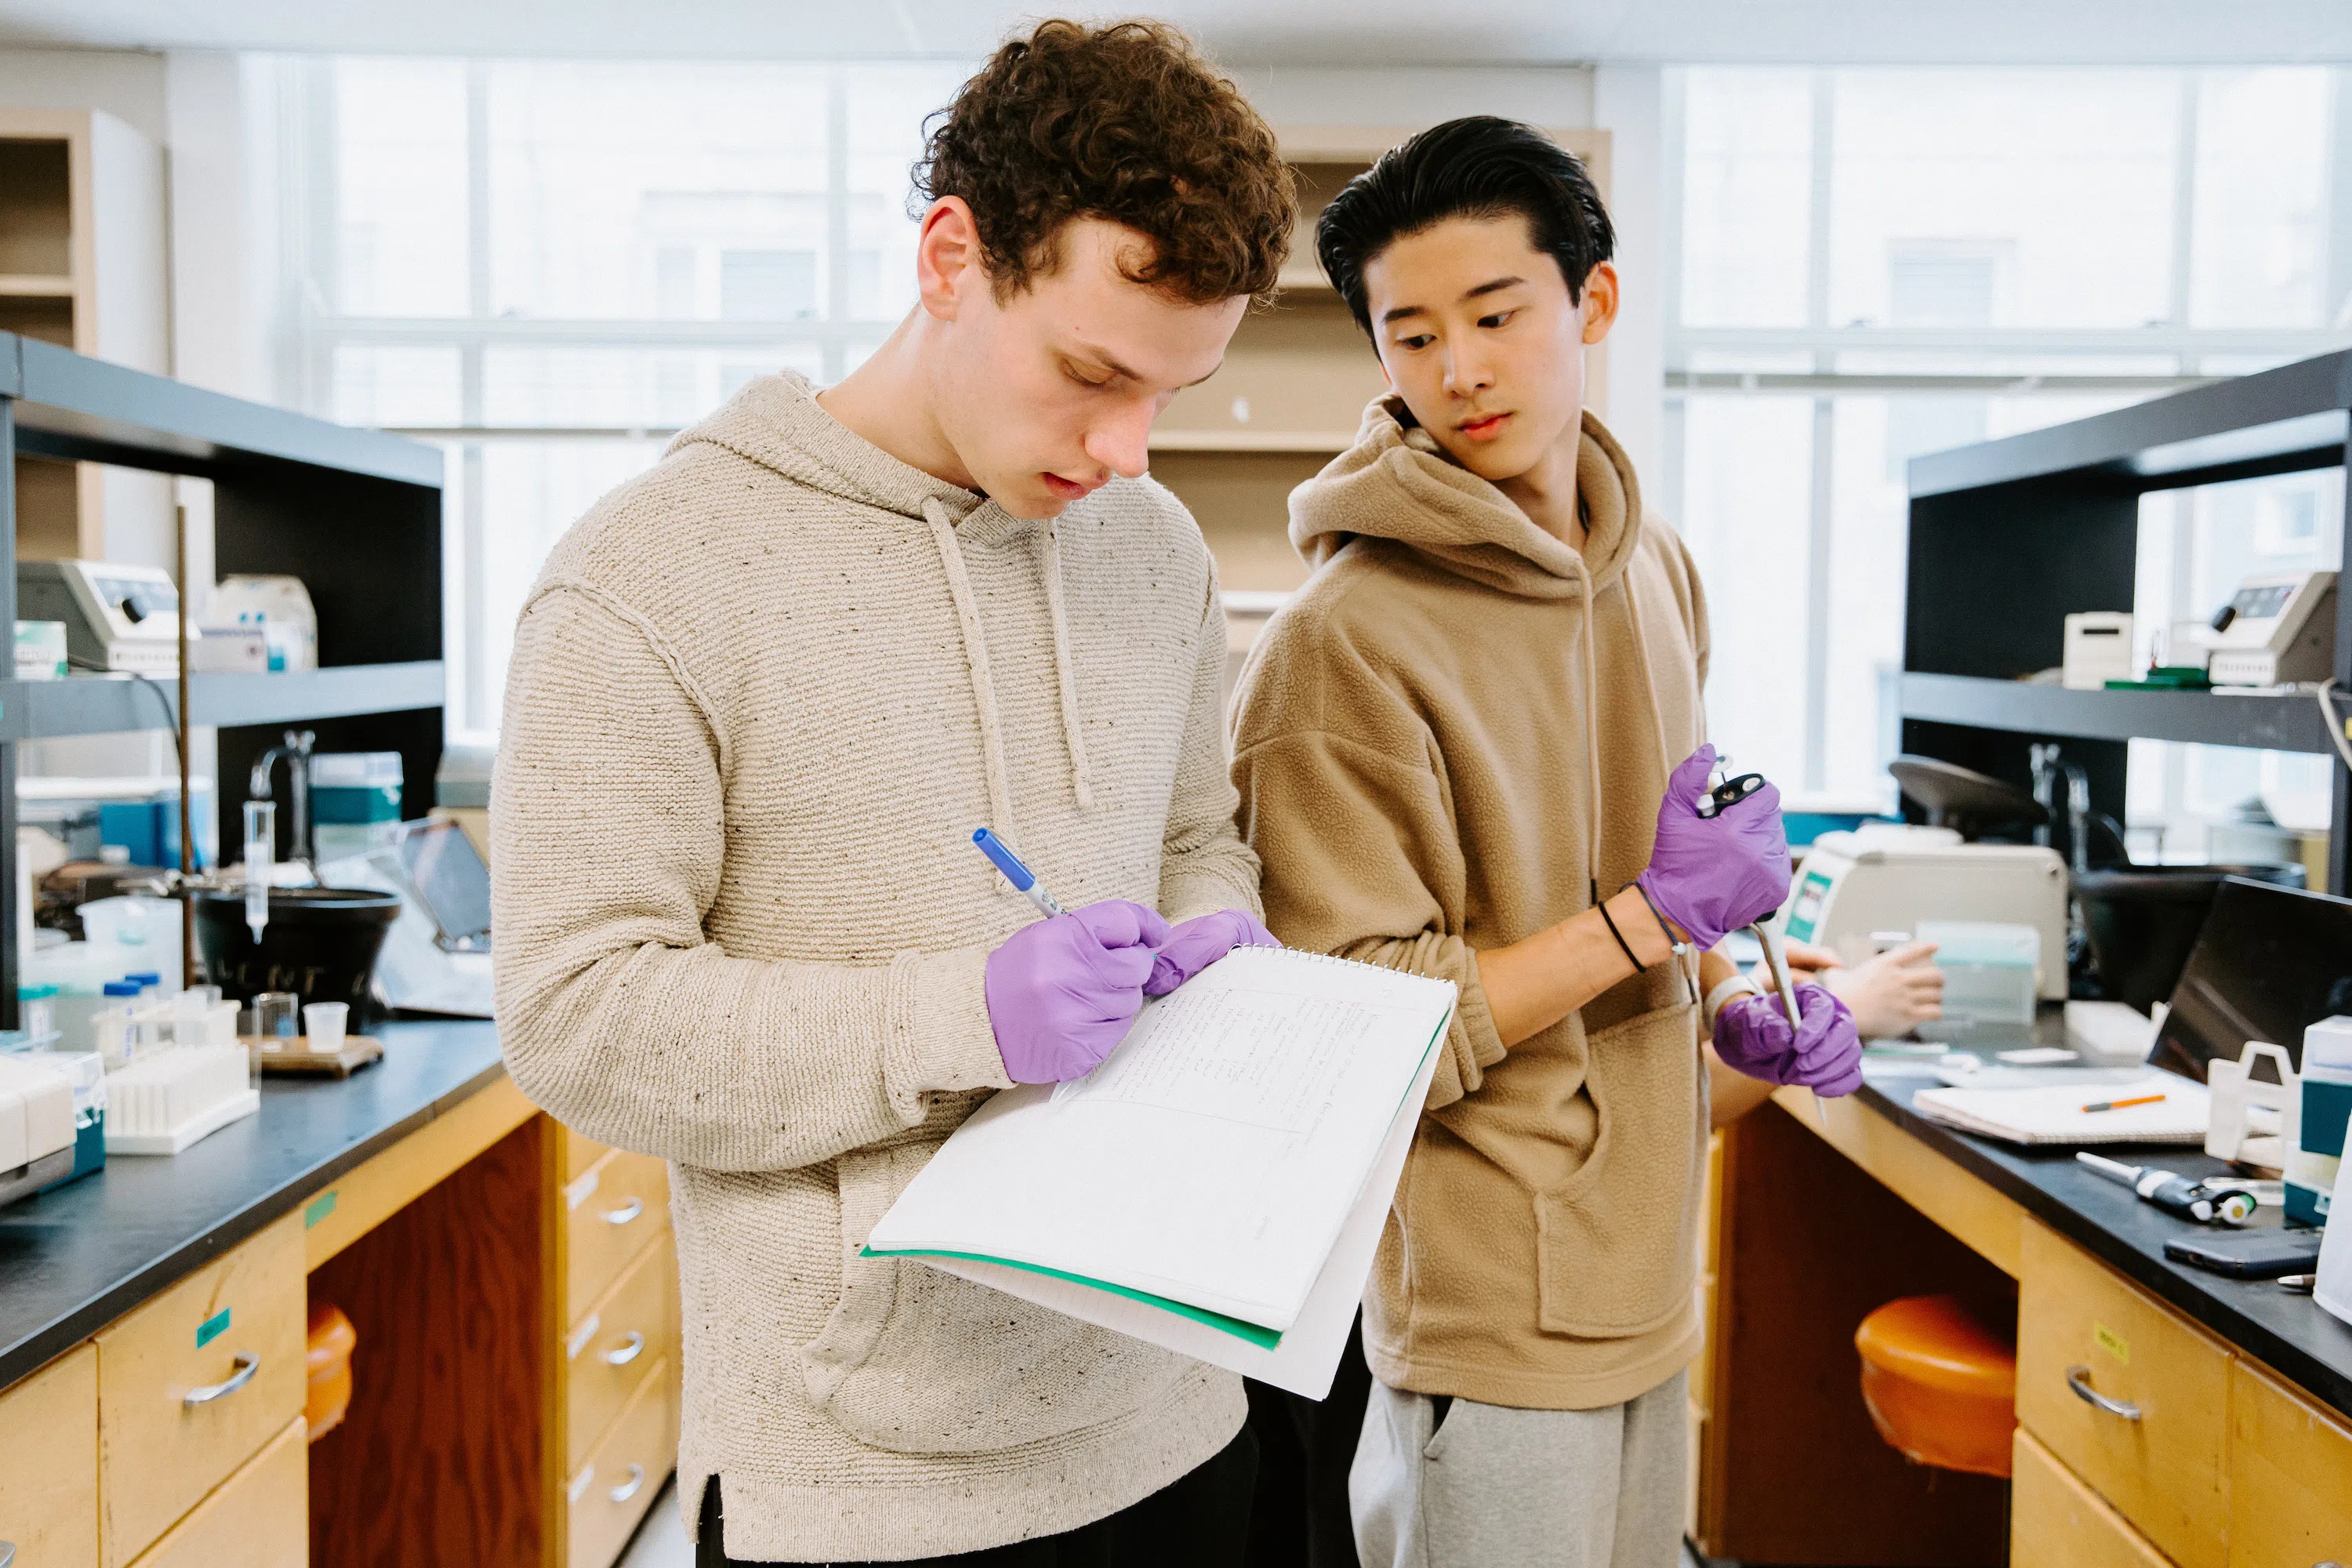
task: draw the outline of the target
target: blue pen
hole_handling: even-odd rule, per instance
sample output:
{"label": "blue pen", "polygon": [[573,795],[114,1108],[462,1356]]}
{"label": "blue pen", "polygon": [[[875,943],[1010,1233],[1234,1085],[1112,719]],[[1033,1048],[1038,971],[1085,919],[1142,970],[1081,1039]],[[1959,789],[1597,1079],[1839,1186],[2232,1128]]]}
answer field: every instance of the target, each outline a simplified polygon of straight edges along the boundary
{"label": "blue pen", "polygon": [[1063,907],[1009,847],[987,827],[974,830],[972,841],[1015,889],[1025,895],[1045,916],[1051,918],[1066,912]]}

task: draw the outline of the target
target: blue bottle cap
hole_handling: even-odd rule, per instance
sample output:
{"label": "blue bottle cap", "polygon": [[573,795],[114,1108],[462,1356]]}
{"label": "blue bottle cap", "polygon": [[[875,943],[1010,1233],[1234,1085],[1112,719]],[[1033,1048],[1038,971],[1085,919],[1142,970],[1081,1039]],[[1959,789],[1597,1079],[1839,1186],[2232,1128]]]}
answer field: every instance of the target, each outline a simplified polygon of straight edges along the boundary
{"label": "blue bottle cap", "polygon": [[162,977],[159,972],[131,972],[125,976],[128,981],[145,985],[160,985]]}
{"label": "blue bottle cap", "polygon": [[134,980],[107,981],[103,987],[103,994],[109,997],[136,997],[142,992],[142,986]]}

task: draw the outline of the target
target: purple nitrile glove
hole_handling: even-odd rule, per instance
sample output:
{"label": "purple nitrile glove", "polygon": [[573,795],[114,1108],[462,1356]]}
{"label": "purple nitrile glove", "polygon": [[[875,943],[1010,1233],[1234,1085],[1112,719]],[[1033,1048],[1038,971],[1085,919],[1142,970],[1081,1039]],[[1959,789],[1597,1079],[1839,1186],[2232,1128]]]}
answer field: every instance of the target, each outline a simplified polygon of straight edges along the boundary
{"label": "purple nitrile glove", "polygon": [[1106,900],[1022,927],[989,955],[984,970],[984,994],[990,1020],[1007,1074],[1015,1083],[1061,1082],[1082,1077],[1108,1055],[1124,1037],[1143,1001],[1143,984],[1152,972],[1157,949],[1171,937],[1165,918],[1145,906],[1123,900]]}
{"label": "purple nitrile glove", "polygon": [[1281,946],[1257,920],[1244,911],[1229,909],[1192,919],[1176,925],[1168,940],[1160,946],[1142,991],[1149,996],[1163,995],[1173,991],[1237,947],[1248,945]]}
{"label": "purple nitrile glove", "polygon": [[1774,911],[1787,897],[1790,880],[1790,858],[1777,788],[1769,784],[1710,818],[1696,814],[1717,759],[1713,746],[1703,745],[1673,772],[1660,807],[1652,858],[1636,880],[1658,910],[1702,950],[1713,949],[1729,931],[1755,922]]}
{"label": "purple nitrile glove", "polygon": [[1853,1093],[1862,1084],[1860,1036],[1849,1008],[1822,986],[1808,983],[1794,988],[1803,1023],[1792,1028],[1779,995],[1741,995],[1727,1003],[1718,1013],[1713,1037],[1717,1054],[1726,1065],[1745,1075],[1780,1085],[1800,1084],[1826,1098]]}

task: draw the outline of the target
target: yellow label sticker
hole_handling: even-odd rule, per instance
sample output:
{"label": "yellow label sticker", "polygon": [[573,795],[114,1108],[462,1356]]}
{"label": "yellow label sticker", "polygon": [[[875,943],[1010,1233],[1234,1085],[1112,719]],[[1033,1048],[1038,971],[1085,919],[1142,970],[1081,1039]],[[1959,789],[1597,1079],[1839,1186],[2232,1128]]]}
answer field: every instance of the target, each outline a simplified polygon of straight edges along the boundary
{"label": "yellow label sticker", "polygon": [[2120,1363],[2128,1365],[2130,1358],[2127,1342],[2114,1331],[2104,1324],[2095,1323],[2095,1338],[2099,1347],[2112,1355]]}

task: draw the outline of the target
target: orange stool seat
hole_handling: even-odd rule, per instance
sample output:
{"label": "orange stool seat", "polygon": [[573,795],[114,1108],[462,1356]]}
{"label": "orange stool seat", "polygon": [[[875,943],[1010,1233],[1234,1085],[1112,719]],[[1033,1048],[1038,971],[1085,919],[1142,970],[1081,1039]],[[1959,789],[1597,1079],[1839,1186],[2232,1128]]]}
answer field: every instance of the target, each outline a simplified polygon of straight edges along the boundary
{"label": "orange stool seat", "polygon": [[308,1315],[307,1380],[305,1408],[309,1442],[314,1443],[344,1420],[352,1393],[352,1354],[356,1345],[356,1330],[346,1314],[329,1302],[311,1302]]}
{"label": "orange stool seat", "polygon": [[1951,1295],[1901,1298],[1869,1313],[1855,1332],[1864,1402],[1884,1440],[1916,1463],[2006,1479],[2011,1474],[2016,1373],[2014,1335],[1988,1324]]}

